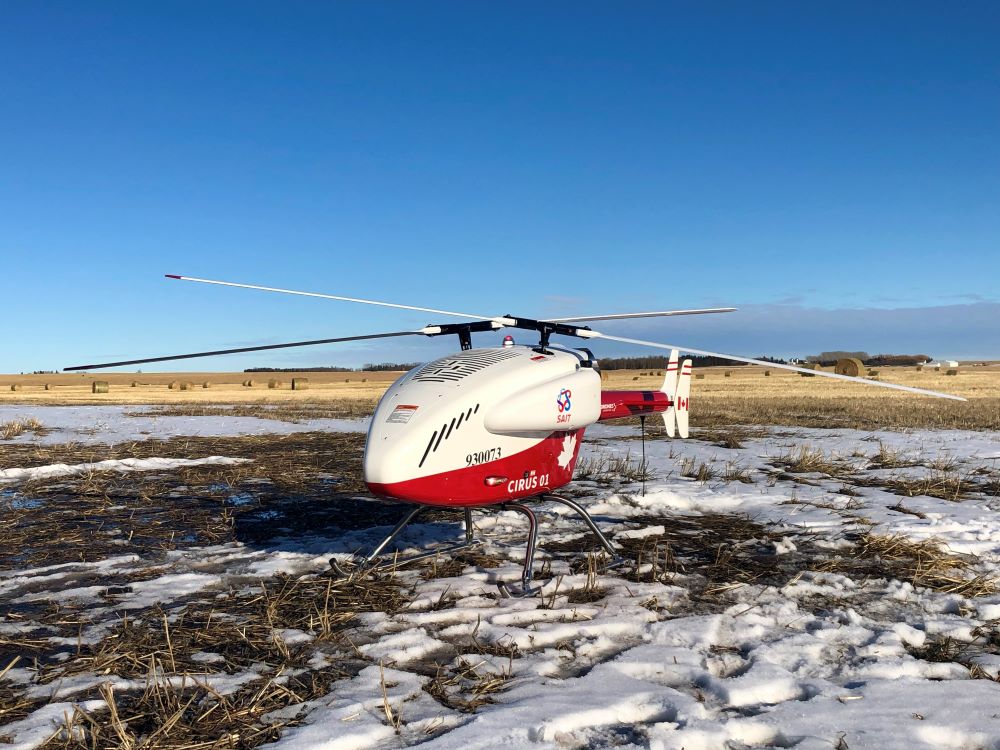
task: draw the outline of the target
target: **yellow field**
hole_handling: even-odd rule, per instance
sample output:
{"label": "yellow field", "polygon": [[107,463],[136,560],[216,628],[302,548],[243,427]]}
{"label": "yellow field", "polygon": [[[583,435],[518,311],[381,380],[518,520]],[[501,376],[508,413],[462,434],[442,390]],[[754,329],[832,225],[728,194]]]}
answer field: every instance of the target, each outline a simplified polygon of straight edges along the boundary
{"label": "yellow field", "polygon": [[[968,398],[968,403],[946,401],[818,377],[806,377],[772,368],[767,376],[763,367],[717,367],[696,369],[692,389],[692,426],[709,427],[725,424],[778,424],[837,427],[846,426],[866,429],[920,427],[1000,429],[1000,365],[963,367],[957,376],[947,376],[944,371],[912,368],[878,368],[880,380],[942,391]],[[373,403],[402,372],[301,373],[191,373],[0,375],[0,403],[209,405],[214,404],[280,404],[293,409],[297,404],[319,407],[328,402],[359,402],[358,406]],[[650,389],[659,387],[663,378],[654,371],[619,370],[602,373],[605,389]],[[291,378],[300,377],[309,379],[309,390],[291,391]],[[95,379],[109,382],[108,394],[93,394],[90,387]],[[168,389],[170,382],[193,384],[190,390]],[[281,385],[273,390],[267,386],[270,379],[280,380]],[[254,381],[250,388],[241,384],[247,379]]]}
{"label": "yellow field", "polygon": [[[288,402],[354,399],[361,400],[377,399],[402,372],[379,372],[219,373],[191,372],[187,373],[75,373],[36,375],[0,375],[0,403],[83,404],[226,404],[262,401]],[[291,390],[291,378],[307,378],[310,388],[300,391]],[[107,394],[92,394],[93,381],[106,381],[110,386]],[[169,383],[189,383],[194,387],[187,390],[169,389]],[[282,384],[274,390],[268,387],[269,380],[278,380]],[[246,380],[252,380],[252,387],[241,385]],[[51,390],[44,390],[47,383]],[[21,389],[11,390],[16,385]]]}

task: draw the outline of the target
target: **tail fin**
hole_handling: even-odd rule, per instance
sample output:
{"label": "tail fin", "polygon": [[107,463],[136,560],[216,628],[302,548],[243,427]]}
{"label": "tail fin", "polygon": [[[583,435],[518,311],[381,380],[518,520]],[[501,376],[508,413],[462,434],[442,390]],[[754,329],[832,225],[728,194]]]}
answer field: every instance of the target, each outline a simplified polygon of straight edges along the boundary
{"label": "tail fin", "polygon": [[689,412],[689,400],[691,381],[692,362],[689,358],[683,361],[678,379],[675,397],[675,405],[674,412],[676,417],[677,431],[681,438],[687,438],[689,434],[688,424]]}
{"label": "tail fin", "polygon": [[678,350],[674,349],[671,351],[663,385],[660,390],[666,394],[670,402],[670,406],[663,412],[664,426],[669,437],[673,437],[675,433],[675,425],[674,408],[675,396],[677,388],[678,372],[678,360],[679,354]]}

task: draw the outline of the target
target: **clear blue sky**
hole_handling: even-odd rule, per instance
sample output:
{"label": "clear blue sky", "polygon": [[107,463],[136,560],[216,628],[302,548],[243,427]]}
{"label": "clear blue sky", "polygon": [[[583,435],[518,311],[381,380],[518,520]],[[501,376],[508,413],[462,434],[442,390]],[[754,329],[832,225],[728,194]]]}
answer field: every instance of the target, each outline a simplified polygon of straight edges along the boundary
{"label": "clear blue sky", "polygon": [[[163,272],[218,278],[477,312],[550,315],[729,304],[744,310],[727,318],[605,328],[744,354],[806,354],[825,349],[920,350],[941,356],[1000,358],[1000,5],[994,3],[562,3],[32,2],[6,5],[0,37],[0,286],[6,310],[0,371],[50,369],[102,359],[391,330],[434,322],[426,316],[166,281]],[[424,359],[440,351],[440,342],[416,341],[202,361],[206,369]]]}

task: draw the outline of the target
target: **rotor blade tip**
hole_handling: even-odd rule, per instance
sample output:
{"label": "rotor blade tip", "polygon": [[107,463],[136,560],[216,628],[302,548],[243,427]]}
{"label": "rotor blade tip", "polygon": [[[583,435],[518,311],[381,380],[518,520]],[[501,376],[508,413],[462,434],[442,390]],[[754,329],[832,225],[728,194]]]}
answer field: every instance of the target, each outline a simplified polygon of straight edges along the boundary
{"label": "rotor blade tip", "polygon": [[168,278],[180,280],[182,279],[182,277],[178,275],[170,274],[165,274],[165,277]]}

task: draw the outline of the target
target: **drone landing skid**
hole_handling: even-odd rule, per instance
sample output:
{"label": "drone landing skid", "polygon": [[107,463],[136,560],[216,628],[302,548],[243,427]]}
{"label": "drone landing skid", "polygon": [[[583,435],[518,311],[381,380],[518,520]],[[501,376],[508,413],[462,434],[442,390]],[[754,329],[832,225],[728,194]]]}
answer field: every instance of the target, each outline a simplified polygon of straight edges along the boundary
{"label": "drone landing skid", "polygon": [[[454,552],[479,546],[482,542],[474,538],[471,514],[471,508],[463,508],[464,513],[465,536],[464,541],[455,543],[405,557],[382,555],[383,551],[402,533],[404,529],[424,511],[431,509],[431,506],[419,505],[410,510],[397,524],[389,534],[368,554],[363,556],[356,554],[348,563],[331,557],[329,561],[333,574],[338,577],[345,577],[362,572],[391,569],[417,561],[434,557],[440,554]],[[440,510],[449,508],[434,508]]]}
{"label": "drone landing skid", "polygon": [[[383,540],[366,556],[357,555],[348,565],[335,558],[329,560],[334,576],[343,577],[368,571],[393,569],[402,565],[433,557],[443,553],[459,551],[480,545],[481,541],[473,537],[472,508],[464,507],[465,537],[464,541],[402,558],[395,556],[383,556],[384,550],[395,541],[405,528],[430,506],[420,505],[409,511]],[[531,587],[537,538],[538,523],[534,511],[523,503],[503,503],[496,506],[501,510],[513,510],[525,516],[529,526],[520,587],[503,582],[499,584],[500,592],[507,597],[527,597],[539,593],[541,586]],[[570,498],[552,493],[548,493],[527,499],[526,502],[536,501],[540,502],[551,501],[567,506],[581,517],[612,559],[607,568],[616,568],[627,561],[602,533],[586,509]]]}

